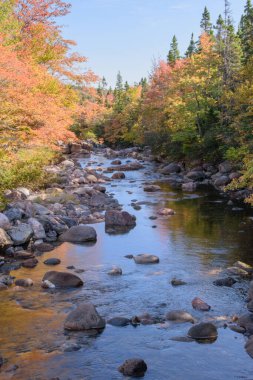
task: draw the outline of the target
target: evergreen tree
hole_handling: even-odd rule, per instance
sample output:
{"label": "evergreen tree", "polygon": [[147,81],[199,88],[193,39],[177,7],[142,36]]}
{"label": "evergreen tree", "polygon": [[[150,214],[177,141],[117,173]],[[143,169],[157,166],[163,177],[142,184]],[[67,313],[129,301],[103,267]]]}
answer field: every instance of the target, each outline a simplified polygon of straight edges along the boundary
{"label": "evergreen tree", "polygon": [[210,34],[212,33],[212,27],[211,18],[209,10],[205,6],[200,25],[202,32],[204,32]]}
{"label": "evergreen tree", "polygon": [[192,32],[190,43],[187,50],[185,54],[185,56],[189,58],[190,57],[195,53],[196,53],[196,42],[194,40],[194,35]]}
{"label": "evergreen tree", "polygon": [[170,49],[168,54],[167,59],[168,64],[173,65],[174,65],[176,61],[180,58],[180,53],[178,47],[178,42],[176,36],[174,35],[172,39],[171,46],[170,44]]}
{"label": "evergreen tree", "polygon": [[252,56],[253,58],[253,8],[251,0],[247,0],[243,15],[239,26],[239,36],[241,40],[244,58],[244,61],[247,62]]}

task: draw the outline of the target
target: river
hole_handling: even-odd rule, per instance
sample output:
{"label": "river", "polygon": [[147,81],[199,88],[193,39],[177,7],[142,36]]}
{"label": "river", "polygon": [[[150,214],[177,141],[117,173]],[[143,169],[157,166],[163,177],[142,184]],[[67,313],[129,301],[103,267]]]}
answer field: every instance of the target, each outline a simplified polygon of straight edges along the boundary
{"label": "river", "polygon": [[[123,209],[135,215],[137,219],[137,226],[126,234],[110,235],[105,232],[104,223],[94,225],[98,235],[98,243],[80,246],[65,243],[39,258],[40,264],[34,269],[20,269],[11,273],[18,278],[31,277],[35,284],[32,288],[21,292],[8,291],[1,292],[0,315],[0,353],[9,361],[4,371],[0,372],[0,379],[31,380],[116,380],[124,378],[117,369],[127,358],[140,357],[148,364],[145,380],[197,380],[252,379],[253,362],[244,349],[246,337],[223,327],[226,317],[246,313],[245,294],[246,282],[237,283],[231,288],[213,286],[213,281],[218,278],[220,272],[238,260],[253,264],[252,245],[253,240],[251,210],[233,210],[226,198],[208,188],[189,194],[171,189],[157,172],[154,163],[145,163],[144,169],[126,173],[126,179],[112,182],[106,185],[108,191],[123,205]],[[198,321],[219,320],[218,338],[213,344],[201,344],[194,342],[182,342],[173,338],[186,336],[191,324],[160,323],[152,325],[120,328],[107,325],[103,332],[99,334],[65,332],[62,326],[67,313],[78,304],[89,301],[96,305],[98,312],[107,319],[117,316],[130,317],[147,312],[162,319],[168,311],[179,309],[188,310]],[[56,269],[64,271],[70,265],[85,271],[78,275],[85,281],[82,289],[67,291],[43,291],[40,286],[44,273],[51,269],[42,263],[48,257],[59,257],[62,263]],[[161,263],[154,265],[137,265],[125,255],[147,253],[159,256]],[[205,314],[192,309],[191,301],[196,296],[202,298],[213,308]],[[155,220],[150,219],[161,207],[171,207],[177,214],[170,217],[159,217]],[[142,190],[146,180],[158,183],[162,190],[156,193],[147,193]],[[81,162],[84,167],[91,161],[107,166],[111,163],[100,154]],[[116,277],[106,274],[114,265],[122,268],[124,275]],[[174,276],[188,282],[185,286],[173,287],[170,282]],[[133,200],[141,203],[141,211],[134,210],[131,204]]]}

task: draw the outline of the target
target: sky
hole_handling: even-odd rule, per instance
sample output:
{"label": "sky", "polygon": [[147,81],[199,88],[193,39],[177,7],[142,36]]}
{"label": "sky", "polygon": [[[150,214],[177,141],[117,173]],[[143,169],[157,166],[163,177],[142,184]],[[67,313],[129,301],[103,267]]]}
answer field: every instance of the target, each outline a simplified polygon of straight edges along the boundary
{"label": "sky", "polygon": [[[173,35],[177,35],[181,54],[185,52],[189,43],[192,31],[197,39],[200,32],[200,21],[204,6],[207,6],[211,14],[212,21],[214,24],[218,16],[224,9],[224,0],[68,0],[72,5],[71,13],[62,20],[64,36],[77,42],[75,50],[88,58],[87,68],[91,69],[102,78],[104,75],[109,85],[114,86],[118,70],[122,75],[124,80],[132,84],[139,81],[142,77],[147,77],[151,71],[154,61],[166,58]],[[246,0],[230,0],[234,23],[237,25],[243,10]]]}

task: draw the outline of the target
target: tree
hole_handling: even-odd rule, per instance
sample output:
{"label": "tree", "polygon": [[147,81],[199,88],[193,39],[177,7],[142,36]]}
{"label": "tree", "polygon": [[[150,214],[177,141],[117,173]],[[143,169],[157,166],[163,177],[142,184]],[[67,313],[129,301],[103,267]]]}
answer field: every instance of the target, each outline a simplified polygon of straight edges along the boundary
{"label": "tree", "polygon": [[190,43],[185,54],[186,57],[189,58],[195,53],[196,53],[196,42],[194,40],[194,35],[192,32]]}
{"label": "tree", "polygon": [[244,57],[244,61],[246,62],[253,57],[253,33],[252,35],[253,27],[253,8],[251,0],[247,0],[243,15],[242,15],[240,24],[239,29],[239,36],[241,40]]}
{"label": "tree", "polygon": [[212,30],[212,26],[210,13],[206,6],[205,7],[202,16],[201,23],[200,21],[200,26],[203,34],[203,32],[210,34],[211,34]]}
{"label": "tree", "polygon": [[178,48],[178,44],[176,36],[174,35],[172,39],[171,46],[170,44],[170,49],[168,54],[167,59],[168,64],[172,65],[172,67],[179,58],[180,58],[180,53]]}

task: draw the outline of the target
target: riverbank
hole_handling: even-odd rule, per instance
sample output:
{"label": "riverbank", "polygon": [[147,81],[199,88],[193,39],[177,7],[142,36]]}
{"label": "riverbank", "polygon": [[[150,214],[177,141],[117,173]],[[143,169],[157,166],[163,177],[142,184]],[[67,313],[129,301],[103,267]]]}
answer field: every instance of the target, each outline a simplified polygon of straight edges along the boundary
{"label": "riverbank", "polygon": [[[28,194],[26,199],[10,200],[10,208],[20,208],[23,212],[22,217],[11,222],[13,228],[28,223],[29,218],[35,218],[44,228],[46,237],[33,233],[25,243],[8,247],[14,249],[15,256],[25,251],[34,256],[29,258],[5,257],[2,272],[17,268],[9,274],[16,277],[13,281],[31,278],[34,286],[8,285],[2,293],[3,317],[8,309],[13,316],[1,321],[4,328],[0,346],[7,348],[0,354],[8,360],[1,369],[4,377],[10,365],[17,363],[20,368],[10,374],[14,379],[24,375],[33,380],[31,369],[48,379],[59,375],[58,359],[64,360],[67,378],[81,379],[81,371],[89,379],[103,379],[104,373],[109,377],[121,378],[116,368],[132,355],[143,357],[148,365],[147,379],[163,378],[168,358],[172,353],[174,362],[182,359],[182,354],[189,351],[186,340],[192,319],[184,323],[167,319],[167,313],[174,311],[187,311],[195,322],[211,322],[218,330],[218,340],[212,346],[209,362],[195,378],[215,378],[207,374],[217,359],[215,377],[222,379],[237,354],[238,368],[236,374],[240,375],[240,366],[251,366],[242,352],[244,336],[227,329],[226,325],[237,329],[233,316],[244,314],[245,300],[250,277],[251,267],[241,268],[236,261],[241,260],[251,263],[250,212],[237,210],[217,193],[212,195],[209,191],[186,193],[175,191],[166,182],[166,177],[158,171],[159,165],[150,162],[150,154],[131,150],[124,151],[113,158],[110,151],[104,150],[90,156],[87,152],[75,153],[59,164],[46,168],[47,172],[55,172],[62,180],[52,185],[55,193],[50,190]],[[127,325],[120,329],[107,323],[104,333],[91,340],[84,333],[63,335],[64,319],[78,304],[92,302],[97,306],[99,314],[108,322],[115,317],[122,317]],[[83,286],[71,290],[55,288],[44,289],[40,286],[47,281],[54,285],[54,280],[43,280],[50,267],[44,261],[57,258],[61,261],[54,267],[57,271],[70,273],[81,279]],[[90,242],[83,244],[62,243],[58,238],[79,224],[91,224],[96,233]],[[185,374],[189,369],[190,363],[197,355],[200,361],[206,353],[205,346],[197,347],[192,343],[187,366],[183,368]],[[152,254],[160,260],[150,266],[136,264],[138,255],[145,253]],[[196,310],[191,303],[196,297],[203,299],[212,308],[208,311]],[[23,350],[38,349],[43,359],[37,358],[33,366]],[[105,229],[105,210],[116,212],[116,219]],[[213,285],[214,280],[229,278],[235,279],[231,287]],[[15,317],[20,315],[23,327],[17,334]],[[31,259],[38,261],[33,269],[21,265]],[[135,218],[118,218],[120,210],[126,211]],[[104,361],[100,363],[101,371],[97,367],[97,357],[96,346]],[[79,366],[83,353],[91,363]],[[226,346],[231,348],[231,356],[221,355]],[[8,339],[20,354],[11,353]],[[29,349],[25,342],[28,336],[33,336]],[[180,377],[175,365],[171,370],[174,376]],[[11,325],[14,330],[13,338],[7,332]],[[44,330],[44,338],[41,337],[40,324]],[[224,370],[220,363],[227,360]],[[47,369],[42,369],[44,360],[47,364]],[[165,214],[172,209],[175,215]],[[42,255],[43,249],[52,251]],[[239,326],[244,333],[246,328]],[[229,267],[229,273],[223,272]],[[18,341],[14,345],[15,335]],[[121,347],[117,343],[120,339]]]}

